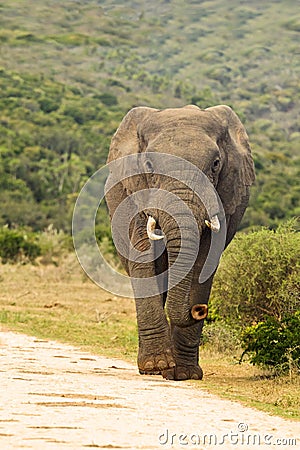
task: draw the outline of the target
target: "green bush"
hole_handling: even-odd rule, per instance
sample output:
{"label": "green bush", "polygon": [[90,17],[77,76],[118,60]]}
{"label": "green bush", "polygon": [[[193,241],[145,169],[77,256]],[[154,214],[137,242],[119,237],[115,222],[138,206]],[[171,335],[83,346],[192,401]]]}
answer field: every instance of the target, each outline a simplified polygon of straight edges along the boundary
{"label": "green bush", "polygon": [[282,320],[278,320],[273,317],[267,317],[264,321],[250,327],[246,328],[242,336],[243,347],[245,348],[242,359],[245,353],[250,353],[250,362],[257,365],[271,367],[283,372],[295,369],[300,369],[300,310],[293,314],[289,314],[283,317]]}
{"label": "green bush", "polygon": [[114,106],[118,104],[118,100],[116,96],[108,92],[107,92],[100,95],[96,96],[95,97],[100,99],[103,104],[107,106]]}
{"label": "green bush", "polygon": [[72,238],[69,234],[64,233],[62,230],[58,230],[53,227],[53,225],[49,225],[43,232],[38,233],[37,238],[37,242],[41,250],[41,257],[39,260],[40,263],[45,264],[53,264],[57,265],[62,257],[74,250]]}
{"label": "green bush", "polygon": [[245,354],[250,354],[250,363],[278,370],[285,371],[300,367],[300,266],[299,262],[300,248],[300,234],[297,230],[297,223],[296,219],[281,226],[276,230],[263,229],[246,234],[239,234],[224,253],[220,266],[215,278],[211,301],[211,320],[218,324],[226,330],[229,326],[236,332],[244,351],[241,360]]}
{"label": "green bush", "polygon": [[212,305],[220,317],[235,326],[242,328],[252,323],[257,323],[269,316],[279,320],[288,312],[292,313],[300,308],[300,265],[299,261],[300,247],[300,234],[297,230],[297,221],[293,220],[279,227],[276,231],[264,229],[247,234],[239,234],[225,251],[215,278],[211,301]]}
{"label": "green bush", "polygon": [[116,249],[113,241],[111,232],[110,223],[101,222],[96,225],[95,230],[95,235],[101,252],[106,260],[113,261],[114,265],[118,265],[119,267],[119,262]]}
{"label": "green bush", "polygon": [[28,261],[32,262],[41,254],[41,250],[40,246],[36,242],[36,238],[34,235],[21,230],[9,229],[7,227],[3,227],[0,231],[0,255],[2,263],[24,261]]}

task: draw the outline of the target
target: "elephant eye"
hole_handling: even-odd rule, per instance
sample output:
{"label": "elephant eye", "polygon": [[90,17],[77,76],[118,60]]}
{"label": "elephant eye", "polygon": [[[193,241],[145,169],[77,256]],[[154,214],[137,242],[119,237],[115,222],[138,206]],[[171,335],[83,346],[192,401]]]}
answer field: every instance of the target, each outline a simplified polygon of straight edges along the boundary
{"label": "elephant eye", "polygon": [[144,165],[146,172],[151,173],[155,172],[154,171],[154,169],[151,161],[150,160],[146,160],[144,163]]}
{"label": "elephant eye", "polygon": [[212,169],[212,171],[215,173],[218,169],[220,165],[220,161],[219,158],[217,159],[213,162]]}

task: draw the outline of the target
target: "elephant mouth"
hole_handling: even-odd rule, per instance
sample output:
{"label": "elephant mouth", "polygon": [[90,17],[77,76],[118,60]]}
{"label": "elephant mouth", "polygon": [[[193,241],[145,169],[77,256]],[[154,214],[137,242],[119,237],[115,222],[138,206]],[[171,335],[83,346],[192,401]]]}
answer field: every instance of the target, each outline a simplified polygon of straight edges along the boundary
{"label": "elephant mouth", "polygon": [[[147,226],[147,234],[149,239],[154,241],[163,239],[165,235],[161,234],[161,230],[157,230],[156,227],[156,221],[153,217],[149,215],[148,217]],[[220,224],[219,220],[218,215],[214,215],[210,220],[205,220],[205,222],[206,226],[210,228],[214,233],[218,233],[220,230]]]}

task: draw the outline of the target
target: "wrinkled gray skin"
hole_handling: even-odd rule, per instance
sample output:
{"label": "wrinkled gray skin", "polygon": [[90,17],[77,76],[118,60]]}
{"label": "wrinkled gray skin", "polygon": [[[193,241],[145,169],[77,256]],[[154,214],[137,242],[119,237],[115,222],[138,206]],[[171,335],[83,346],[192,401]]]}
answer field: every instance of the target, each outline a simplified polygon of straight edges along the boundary
{"label": "wrinkled gray skin", "polygon": [[[202,170],[213,184],[221,199],[225,213],[227,229],[226,246],[231,241],[241,220],[249,200],[249,186],[255,181],[254,168],[247,134],[237,115],[227,106],[221,105],[202,110],[195,106],[191,105],[182,108],[159,110],[146,107],[132,108],[124,118],[112,140],[108,158],[109,162],[133,153],[154,152],[168,153],[186,159]],[[192,269],[177,286],[162,294],[146,298],[136,298],[136,305],[139,341],[138,367],[141,374],[159,374],[168,379],[180,380],[189,379],[202,379],[203,373],[198,363],[199,353],[199,342],[204,320],[195,320],[190,313],[192,306],[196,304],[207,304],[214,274],[204,284],[199,284],[199,276],[208,252],[212,232],[205,223],[208,216],[206,211],[189,189],[165,177],[154,177],[138,175],[124,180],[107,193],[106,198],[111,218],[120,203],[129,195],[138,190],[154,187],[170,191],[179,196],[192,210],[197,219],[200,236],[200,245],[197,259]],[[146,210],[138,214],[131,223],[130,236],[132,244],[141,251],[149,248],[150,244],[146,229],[149,212],[156,220],[156,228],[161,228],[166,236],[166,251],[155,262],[145,264],[131,261],[119,255],[129,276],[137,278],[151,277],[167,269],[175,262],[180,248],[180,231],[173,220],[160,210]],[[194,248],[197,243],[192,232],[186,248]]]}

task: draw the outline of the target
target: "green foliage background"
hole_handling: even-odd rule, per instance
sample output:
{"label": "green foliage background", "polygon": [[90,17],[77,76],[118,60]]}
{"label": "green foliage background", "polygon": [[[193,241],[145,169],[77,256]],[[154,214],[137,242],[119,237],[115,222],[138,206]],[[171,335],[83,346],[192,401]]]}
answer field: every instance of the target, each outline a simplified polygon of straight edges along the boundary
{"label": "green foliage background", "polygon": [[122,117],[134,105],[146,105],[160,108],[181,106],[188,103],[197,103],[201,108],[224,102],[233,107],[246,125],[252,144],[257,173],[257,182],[252,192],[251,204],[243,221],[243,228],[260,224],[275,228],[281,221],[300,213],[299,169],[300,165],[299,144],[299,47],[300,15],[295,1],[226,0],[167,0],[114,2],[110,0],[92,1],[70,0],[45,2],[41,0],[6,0],[0,2],[0,33],[1,53],[0,82],[0,224],[29,226],[35,230],[42,229],[52,223],[59,229],[70,230],[70,220],[75,199],[85,180],[105,162],[110,139]]}

